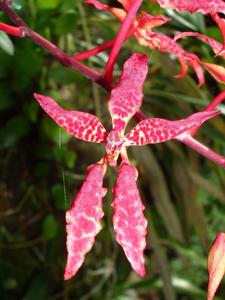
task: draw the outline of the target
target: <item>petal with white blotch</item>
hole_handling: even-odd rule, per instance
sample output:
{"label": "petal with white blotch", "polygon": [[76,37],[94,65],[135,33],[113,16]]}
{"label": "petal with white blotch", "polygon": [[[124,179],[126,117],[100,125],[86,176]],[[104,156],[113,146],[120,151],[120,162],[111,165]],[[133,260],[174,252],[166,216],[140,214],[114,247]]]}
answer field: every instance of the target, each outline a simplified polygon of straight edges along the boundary
{"label": "petal with white blotch", "polygon": [[102,187],[105,166],[102,164],[96,164],[89,167],[86,178],[72,204],[70,208],[66,213],[67,248],[68,256],[64,276],[65,280],[69,279],[76,274],[83,263],[86,253],[88,253],[94,244],[95,237],[101,229],[100,221],[104,214],[102,208],[102,199],[106,193],[106,189]]}
{"label": "petal with white blotch", "polygon": [[114,190],[114,200],[112,204],[113,208],[114,208],[113,223],[114,228],[117,242],[121,245],[133,269],[141,276],[145,275],[144,261],[144,257],[143,253],[146,246],[145,236],[146,236],[147,221],[143,213],[144,207],[141,201],[139,193],[136,182],[138,174],[136,168],[126,163],[122,163],[119,170],[118,178]]}
{"label": "petal with white blotch", "polygon": [[208,293],[207,300],[213,300],[214,296],[223,277],[225,273],[225,233],[219,233],[216,238],[210,250],[208,257],[208,270],[209,274],[208,289]]}
{"label": "petal with white blotch", "polygon": [[135,145],[139,146],[147,144],[164,142],[175,138],[185,133],[187,133],[191,130],[199,126],[208,119],[212,118],[220,113],[219,111],[206,111],[204,112],[200,112],[193,114],[188,117],[184,119],[173,121],[157,118],[149,118],[144,120],[139,123],[127,134],[125,138],[125,142],[126,146]]}
{"label": "petal with white blotch", "polygon": [[175,35],[174,40],[175,41],[177,41],[179,39],[189,37],[196,37],[198,38],[209,45],[213,50],[216,55],[217,53],[224,58],[225,58],[225,53],[221,50],[223,49],[223,45],[217,41],[212,38],[209,37],[203,34],[201,34],[197,32],[182,32],[180,33]]}
{"label": "petal with white blotch", "polygon": [[61,107],[50,97],[38,94],[34,94],[35,99],[39,102],[40,105],[45,111],[57,124],[63,128],[70,134],[81,140],[98,143],[102,143],[106,141],[107,133],[104,127],[98,119],[98,118],[91,114],[83,112],[77,111],[70,111],[65,109]]}
{"label": "petal with white blotch", "polygon": [[141,54],[135,53],[125,62],[123,70],[117,86],[112,90],[108,106],[112,119],[113,125],[113,129],[122,133],[124,130],[128,121],[130,120],[139,109],[142,103],[143,94],[142,91],[142,87],[145,79],[147,75],[148,69],[147,56]]}
{"label": "petal with white blotch", "polygon": [[174,9],[180,11],[187,11],[191,13],[202,12],[200,13],[206,14],[225,13],[225,4],[223,0],[193,0],[189,1],[183,0],[157,0],[159,4],[162,8],[169,9]]}

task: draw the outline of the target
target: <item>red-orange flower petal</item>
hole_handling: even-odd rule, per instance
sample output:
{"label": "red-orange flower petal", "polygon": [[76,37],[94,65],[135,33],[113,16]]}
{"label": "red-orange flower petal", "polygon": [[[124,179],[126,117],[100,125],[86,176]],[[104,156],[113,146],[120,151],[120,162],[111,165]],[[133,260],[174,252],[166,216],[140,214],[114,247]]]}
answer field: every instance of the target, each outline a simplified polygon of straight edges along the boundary
{"label": "red-orange flower petal", "polygon": [[225,84],[225,68],[219,65],[205,62],[201,62],[201,63],[204,67],[215,79],[216,80],[221,83]]}
{"label": "red-orange flower petal", "polygon": [[216,238],[210,250],[208,257],[208,268],[209,276],[208,289],[208,293],[207,300],[213,300],[214,297],[220,283],[225,273],[225,233],[219,233]]}

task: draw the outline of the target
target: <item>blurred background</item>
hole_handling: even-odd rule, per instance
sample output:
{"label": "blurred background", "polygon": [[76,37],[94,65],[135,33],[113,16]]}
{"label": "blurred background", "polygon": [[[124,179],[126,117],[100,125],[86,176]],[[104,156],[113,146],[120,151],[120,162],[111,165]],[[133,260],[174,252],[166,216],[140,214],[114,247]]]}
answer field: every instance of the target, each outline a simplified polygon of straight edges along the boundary
{"label": "blurred background", "polygon": [[[127,300],[197,300],[206,299],[207,275],[207,253],[217,233],[225,230],[225,172],[213,163],[176,141],[142,147],[133,147],[128,150],[129,158],[139,171],[139,186],[149,224],[146,250],[145,254],[147,275],[140,279],[132,270],[115,239],[111,223],[112,211],[112,188],[115,184],[117,169],[108,169],[104,184],[109,189],[104,201],[105,216],[102,230],[97,237],[95,244],[75,278],[67,282],[62,281],[66,257],[65,232],[65,213],[83,181],[87,166],[99,160],[105,151],[102,145],[81,142],[60,129],[36,103],[32,94],[36,92],[52,96],[64,107],[96,114],[109,130],[111,123],[107,109],[108,94],[102,88],[75,72],[62,66],[51,56],[28,39],[12,38],[0,31],[0,240],[0,300],[54,300],[59,299],[100,300],[104,299]],[[105,12],[98,11],[78,0],[15,0],[13,4],[14,9],[35,30],[71,54],[83,51],[114,38],[119,26],[115,18]],[[179,71],[179,64],[174,57],[141,47],[136,40],[131,39],[124,44],[115,69],[115,79],[119,76],[124,61],[135,51],[148,53],[150,70],[144,88],[143,110],[145,115],[177,120],[202,109],[224,88],[206,73],[206,84],[199,89],[192,69],[184,79],[173,78]],[[203,18],[201,14],[192,15],[170,11],[166,15],[174,18],[172,22],[158,29],[169,35],[182,31],[198,31],[221,41],[220,33],[210,18]],[[218,153],[225,155],[225,117],[221,115],[204,124],[196,137]],[[194,37],[181,41],[185,50],[197,53],[203,60],[223,64],[222,58],[214,58],[210,48]],[[102,71],[107,60],[108,52],[104,52],[88,60],[86,64]],[[145,1],[143,5],[144,10],[154,15],[165,12],[156,5]],[[224,282],[218,291],[217,300],[224,299],[225,287]],[[0,21],[10,23],[6,16],[0,12]],[[111,1],[111,5],[118,5],[117,1]]]}

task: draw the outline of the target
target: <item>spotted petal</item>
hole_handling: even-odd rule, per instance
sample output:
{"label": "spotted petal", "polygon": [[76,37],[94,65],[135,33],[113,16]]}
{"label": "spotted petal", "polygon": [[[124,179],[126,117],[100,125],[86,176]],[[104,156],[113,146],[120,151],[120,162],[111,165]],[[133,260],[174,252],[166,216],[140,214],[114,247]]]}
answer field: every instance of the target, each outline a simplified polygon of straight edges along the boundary
{"label": "spotted petal", "polygon": [[225,49],[225,21],[217,13],[221,13],[225,14],[225,2],[222,0],[194,0],[190,1],[182,0],[157,0],[161,7],[165,8],[166,9],[174,9],[182,12],[183,11],[187,11],[191,13],[201,12],[202,14],[207,15],[209,14],[214,20],[217,24],[221,31],[221,33],[223,37],[224,42],[223,43],[223,48],[221,49],[224,53]]}
{"label": "spotted petal", "polygon": [[143,94],[142,91],[142,87],[148,71],[147,56],[135,53],[125,62],[124,66],[123,71],[118,84],[116,88],[112,90],[111,95],[109,102],[109,109],[112,119],[113,125],[113,129],[120,132],[123,132],[125,128],[127,123],[138,110],[142,103]]}
{"label": "spotted petal", "polygon": [[216,238],[209,253],[208,260],[209,281],[208,284],[208,295],[207,300],[213,300],[214,296],[219,285],[225,273],[225,233],[219,233]]}
{"label": "spotted petal", "polygon": [[90,142],[101,143],[105,141],[107,134],[105,129],[97,117],[88,113],[76,111],[70,111],[66,110],[61,107],[50,97],[38,94],[34,94],[34,96],[41,106],[46,112],[57,124],[63,128],[69,133],[79,139]]}
{"label": "spotted petal", "polygon": [[213,50],[215,54],[218,54],[224,58],[225,58],[225,53],[223,50],[222,52],[223,46],[223,45],[214,39],[207,36],[203,34],[196,32],[182,32],[180,33],[175,35],[174,40],[174,41],[178,41],[176,40],[187,37],[196,37],[198,38],[209,45]]}
{"label": "spotted petal", "polygon": [[206,14],[225,13],[225,4],[223,0],[193,0],[189,1],[183,0],[157,0],[159,4],[162,8],[169,9],[174,9],[182,12],[183,11],[187,11],[191,13],[202,12],[200,13]]}
{"label": "spotted petal", "polygon": [[100,221],[103,216],[102,203],[102,196],[103,198],[107,190],[102,187],[103,182],[104,168],[105,168],[103,164],[96,164],[89,167],[87,176],[79,192],[73,201],[70,209],[66,213],[66,218],[67,226],[66,224],[67,238],[67,249],[68,253],[67,262],[64,275],[65,280],[69,279],[76,274],[83,263],[86,253],[88,253],[94,244],[95,237],[101,229]]}
{"label": "spotted petal", "polygon": [[181,65],[181,72],[175,77],[182,77],[186,75],[188,69],[188,65],[191,65],[194,69],[198,78],[199,84],[201,86],[204,82],[204,78],[202,74],[201,66],[201,62],[197,55],[193,53],[186,52],[175,40],[166,35],[148,30],[144,27],[138,27],[134,34],[134,35],[138,40],[140,44],[148,47],[151,49],[158,49],[159,51],[166,52],[172,54],[177,57]]}
{"label": "spotted petal", "polygon": [[164,142],[178,137],[183,134],[188,132],[194,128],[198,127],[204,122],[208,119],[212,118],[220,113],[219,111],[208,111],[204,112],[200,112],[193,114],[187,118],[176,121],[172,121],[164,119],[156,118],[149,118],[142,121],[135,126],[126,136],[126,146],[134,145],[138,145],[138,146],[147,144]]}
{"label": "spotted petal", "polygon": [[127,257],[133,268],[140,276],[144,276],[145,272],[144,265],[144,259],[143,252],[146,246],[145,237],[146,233],[147,221],[144,216],[143,211],[144,208],[142,203],[140,197],[137,187],[136,182],[138,174],[136,168],[126,163],[122,163],[120,168],[116,185],[114,191],[114,200],[112,205],[114,209],[113,224],[116,236],[116,239],[123,249]]}

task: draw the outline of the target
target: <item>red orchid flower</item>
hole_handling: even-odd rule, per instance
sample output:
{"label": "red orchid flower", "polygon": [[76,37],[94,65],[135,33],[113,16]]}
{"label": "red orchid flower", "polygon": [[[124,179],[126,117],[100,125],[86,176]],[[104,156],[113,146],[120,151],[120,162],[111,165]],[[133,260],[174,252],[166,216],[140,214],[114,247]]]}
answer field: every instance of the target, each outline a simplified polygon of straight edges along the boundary
{"label": "red orchid flower", "polygon": [[113,224],[117,241],[122,247],[133,269],[141,276],[145,274],[143,253],[146,245],[145,239],[147,223],[143,213],[144,208],[138,191],[136,182],[138,174],[136,168],[130,164],[126,151],[127,146],[139,146],[154,143],[158,143],[173,139],[182,140],[191,135],[191,131],[199,126],[208,119],[219,114],[219,111],[208,111],[196,113],[184,119],[173,121],[157,118],[149,118],[140,122],[128,133],[124,133],[127,123],[139,109],[142,103],[142,87],[148,71],[147,56],[135,53],[126,62],[117,87],[112,90],[108,106],[112,121],[112,130],[108,133],[96,117],[87,113],[76,111],[69,111],[61,108],[52,98],[38,94],[34,94],[36,99],[44,110],[64,129],[79,139],[86,141],[105,144],[106,154],[99,162],[89,167],[87,176],[79,192],[73,201],[71,208],[66,213],[67,246],[68,256],[64,278],[69,279],[75,275],[82,264],[86,254],[92,247],[96,236],[101,228],[100,221],[103,216],[102,205],[102,199],[106,192],[102,185],[107,163],[111,166],[116,166],[120,154],[122,160],[119,170],[118,178],[114,190],[114,200],[112,204],[114,209]]}
{"label": "red orchid flower", "polygon": [[[183,11],[187,11],[191,13],[201,12],[202,14],[207,15],[211,15],[211,16],[217,24],[220,29],[225,43],[225,25],[225,20],[221,18],[218,14],[219,13],[225,14],[225,2],[222,0],[194,0],[190,1],[182,0],[152,0],[152,2],[158,2],[161,7],[167,9],[174,9],[182,12]],[[220,50],[217,52],[224,52],[225,50],[225,44],[224,44]]]}
{"label": "red orchid flower", "polygon": [[210,250],[208,257],[208,266],[209,276],[208,289],[208,293],[207,300],[213,300],[214,297],[220,283],[225,273],[225,233],[220,232],[217,236]]}
{"label": "red orchid flower", "polygon": [[[183,77],[187,74],[188,69],[188,65],[192,67],[197,75],[198,81],[200,86],[204,84],[204,75],[202,67],[203,67],[218,81],[225,84],[225,68],[221,66],[201,61],[196,54],[187,52],[177,43],[175,39],[171,38],[166,35],[152,31],[153,28],[160,26],[171,20],[171,19],[160,15],[156,16],[153,16],[144,12],[142,12],[140,16],[134,20],[134,21],[127,36],[127,38],[131,37],[132,35],[138,40],[140,44],[148,47],[151,49],[158,49],[159,51],[166,52],[172,54],[177,57],[180,63],[181,67],[181,72],[175,76],[178,78]],[[101,10],[105,10],[113,14],[121,23],[125,19],[126,15],[134,1],[117,0],[122,4],[124,9],[112,7],[101,3],[99,0],[85,0],[84,3],[93,5],[96,9]],[[105,50],[104,46],[102,50]]]}

